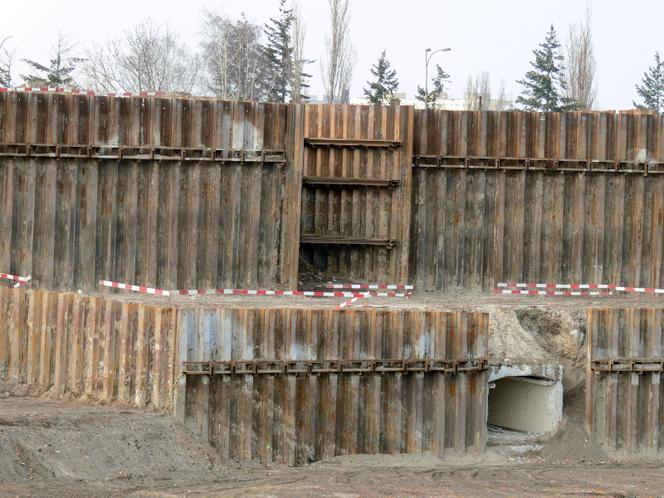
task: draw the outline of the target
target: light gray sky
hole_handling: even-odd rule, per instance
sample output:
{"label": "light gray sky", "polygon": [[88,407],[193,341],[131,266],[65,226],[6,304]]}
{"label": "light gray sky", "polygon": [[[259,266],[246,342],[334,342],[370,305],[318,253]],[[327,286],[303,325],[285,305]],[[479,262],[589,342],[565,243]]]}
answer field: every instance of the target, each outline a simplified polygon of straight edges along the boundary
{"label": "light gray sky", "polygon": [[[424,48],[452,47],[452,52],[435,55],[430,68],[439,62],[452,77],[449,97],[462,98],[467,76],[485,69],[491,74],[493,91],[497,91],[501,77],[505,81],[508,92],[518,95],[520,87],[515,81],[523,77],[529,66],[533,50],[542,42],[551,22],[556,28],[562,42],[566,38],[569,23],[582,21],[585,15],[585,0],[438,0],[351,0],[351,35],[357,54],[351,95],[358,98],[370,76],[369,69],[384,48],[398,75],[401,90],[412,96],[424,79]],[[0,0],[0,36],[13,35],[8,45],[17,49],[17,57],[47,61],[48,49],[61,29],[82,45],[117,35],[140,19],[149,16],[169,23],[192,48],[197,46],[202,8],[219,9],[234,17],[244,11],[251,20],[262,23],[277,13],[278,0],[115,0],[111,2],[96,2],[89,0],[33,0],[29,3]],[[598,69],[598,103],[602,109],[631,109],[635,93],[634,86],[652,63],[655,51],[664,52],[664,40],[661,34],[664,6],[662,0],[594,0],[593,5],[593,32]],[[329,21],[327,0],[300,0],[307,31],[305,51],[308,57],[317,60],[310,68],[314,76],[311,94],[323,94],[319,61],[324,50]]]}

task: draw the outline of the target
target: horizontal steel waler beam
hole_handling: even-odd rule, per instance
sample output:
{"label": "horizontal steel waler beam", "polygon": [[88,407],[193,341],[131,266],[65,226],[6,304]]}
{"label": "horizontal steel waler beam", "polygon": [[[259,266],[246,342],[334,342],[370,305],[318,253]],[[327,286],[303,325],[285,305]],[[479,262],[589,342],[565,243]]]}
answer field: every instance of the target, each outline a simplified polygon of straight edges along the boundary
{"label": "horizontal steel waler beam", "polygon": [[343,188],[356,188],[369,187],[394,189],[398,187],[401,181],[397,179],[377,179],[355,178],[333,177],[305,176],[303,179],[303,184],[307,186],[318,187],[325,187],[330,188],[334,187]]}
{"label": "horizontal steel waler beam", "polygon": [[305,360],[301,361],[281,360],[252,360],[184,362],[183,368],[184,373],[190,375],[257,375],[266,374],[273,375],[304,374],[311,375],[329,373],[350,374],[399,372],[400,373],[432,372],[450,375],[488,370],[488,358],[473,358],[461,360],[407,359],[365,360]]}
{"label": "horizontal steel waler beam", "polygon": [[515,170],[589,172],[633,173],[646,175],[651,174],[664,174],[664,162],[660,161],[614,160],[580,159],[555,159],[533,158],[495,157],[482,157],[451,155],[413,155],[413,167],[418,168],[505,170]]}
{"label": "horizontal steel waler beam", "polygon": [[201,147],[176,147],[142,146],[69,145],[55,144],[0,143],[0,157],[62,158],[109,159],[183,161],[204,161],[234,163],[260,163],[283,164],[287,162],[285,150],[260,149],[252,150],[216,149]]}
{"label": "horizontal steel waler beam", "polygon": [[591,360],[591,371],[598,373],[606,373],[635,372],[639,373],[646,372],[664,372],[664,358],[637,359],[615,358],[609,359],[595,359]]}
{"label": "horizontal steel waler beam", "polygon": [[401,142],[394,140],[364,139],[331,138],[305,138],[304,142],[306,146],[315,147],[337,147],[360,148],[397,148],[402,146]]}
{"label": "horizontal steel waler beam", "polygon": [[301,234],[300,241],[302,244],[321,245],[349,245],[382,246],[390,249],[399,245],[399,241],[395,239],[362,238],[348,237],[332,235],[305,234]]}

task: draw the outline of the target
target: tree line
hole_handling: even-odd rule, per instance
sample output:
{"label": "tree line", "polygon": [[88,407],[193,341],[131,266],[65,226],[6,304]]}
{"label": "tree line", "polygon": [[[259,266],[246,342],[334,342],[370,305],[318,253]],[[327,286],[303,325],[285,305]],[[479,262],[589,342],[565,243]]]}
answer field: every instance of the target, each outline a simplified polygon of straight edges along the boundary
{"label": "tree line", "polygon": [[[596,103],[597,89],[597,68],[592,37],[590,9],[587,5],[585,22],[570,25],[565,47],[560,42],[552,24],[543,41],[533,52],[534,58],[531,62],[531,69],[517,82],[523,89],[514,103],[524,110],[558,112],[574,110],[593,109]],[[467,110],[503,110],[512,108],[512,100],[507,98],[504,79],[501,83],[499,92],[495,96],[491,93],[489,72],[483,71],[479,74],[468,76],[464,98],[464,105]],[[664,62],[656,52],[654,64],[644,73],[641,84],[635,84],[640,101],[633,101],[634,107],[659,113],[664,112]],[[367,82],[364,92],[366,98],[373,104],[386,104],[393,101],[398,90],[398,79],[396,71],[392,69],[384,50],[371,70],[372,80]],[[439,98],[446,96],[445,88],[451,76],[437,65],[435,74],[431,82],[432,91],[427,93],[418,85],[416,98],[428,106],[435,106]]]}
{"label": "tree line", "polygon": [[[227,99],[285,102],[302,102],[308,99],[312,64],[318,62],[327,102],[348,103],[356,56],[350,33],[350,0],[328,0],[330,22],[325,51],[319,61],[307,59],[304,54],[305,28],[299,4],[279,0],[277,16],[260,26],[243,15],[236,19],[212,10],[202,12],[200,44],[197,51],[191,51],[171,28],[150,18],[141,21],[117,37],[80,49],[61,33],[52,47],[48,61],[21,59],[29,70],[26,74],[15,75],[16,51],[9,48],[11,36],[0,39],[0,86],[9,87],[21,84],[30,86],[85,87],[108,93],[133,93],[156,90],[184,94],[199,92]],[[507,96],[504,80],[496,94],[492,94],[489,73],[485,71],[468,76],[464,97],[465,108],[471,110],[485,109],[504,110],[516,105],[526,110],[561,111],[592,108],[596,105],[597,71],[591,27],[591,13],[588,7],[584,22],[570,25],[565,45],[559,41],[555,28],[551,25],[543,41],[534,51],[530,70],[517,82],[523,89],[514,102]],[[395,100],[399,86],[398,77],[384,49],[370,71],[371,77],[364,88],[364,94],[371,104],[384,105]],[[635,87],[639,100],[632,102],[636,108],[664,112],[664,62],[656,52],[653,64]],[[435,107],[441,99],[446,97],[450,76],[441,65],[436,65],[426,90],[418,85],[415,97],[427,107]]]}
{"label": "tree line", "polygon": [[[15,75],[16,53],[8,48],[11,37],[0,39],[0,86],[9,87],[17,85],[62,87],[66,88],[87,87],[100,92],[115,93],[154,91],[188,94],[196,91],[226,99],[296,102],[306,100],[311,76],[308,67],[314,62],[304,57],[305,26],[298,3],[287,5],[286,0],[279,0],[278,15],[261,26],[243,15],[236,19],[212,10],[202,11],[201,40],[197,51],[191,51],[168,25],[147,17],[117,37],[89,45],[82,50],[64,34],[60,34],[51,49],[48,61],[21,59],[30,70],[27,74]],[[328,102],[341,102],[348,98],[355,57],[349,34],[350,0],[328,0],[331,18],[326,53],[320,61]]]}

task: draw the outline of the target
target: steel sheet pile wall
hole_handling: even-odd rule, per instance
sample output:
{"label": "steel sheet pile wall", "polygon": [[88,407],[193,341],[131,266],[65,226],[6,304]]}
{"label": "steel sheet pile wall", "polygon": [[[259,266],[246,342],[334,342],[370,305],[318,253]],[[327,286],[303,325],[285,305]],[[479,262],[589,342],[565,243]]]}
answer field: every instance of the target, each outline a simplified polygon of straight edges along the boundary
{"label": "steel sheet pile wall", "polygon": [[663,287],[664,283],[664,128],[661,116],[643,114],[486,112],[416,111],[415,126],[413,200],[413,217],[411,231],[411,274],[419,289],[440,290],[456,286],[490,288],[499,281],[627,283],[634,286]]}
{"label": "steel sheet pile wall", "polygon": [[303,243],[301,251],[303,257],[325,272],[355,280],[386,281],[407,280],[411,170],[413,108],[395,105],[390,107],[316,104],[306,106],[304,130],[305,144],[301,234]]}
{"label": "steel sheet pile wall", "polygon": [[41,291],[28,291],[3,287],[0,291],[0,381],[26,385],[33,394],[48,393],[59,398],[83,398],[107,402],[114,401],[143,408],[166,409],[171,407],[172,387],[176,374],[177,345],[176,326],[176,309],[121,302],[108,298],[83,296],[72,293]]}
{"label": "steel sheet pile wall", "polygon": [[601,444],[613,449],[630,451],[651,452],[661,451],[664,447],[664,383],[662,379],[664,360],[664,309],[645,309],[588,309],[588,325],[589,363],[586,390],[586,414],[589,433]]}
{"label": "steel sheet pile wall", "polygon": [[[340,454],[417,452],[430,451],[441,456],[449,450],[484,449],[486,432],[487,369],[483,361],[487,354],[488,316],[484,313],[362,310],[341,313],[329,310],[271,309],[183,310],[180,323],[182,332],[181,357],[186,360],[213,363],[212,376],[207,366],[191,365],[184,368],[200,367],[209,374],[187,375],[186,398],[182,415],[189,427],[211,441],[225,457],[300,464]],[[409,360],[407,369],[378,372],[378,365],[386,365],[385,359]],[[319,373],[325,366],[340,371]]]}
{"label": "steel sheet pile wall", "polygon": [[94,289],[99,279],[112,279],[162,287],[271,286],[295,282],[298,261],[290,254],[298,249],[298,223],[283,223],[284,194],[291,195],[298,177],[293,178],[293,134],[301,136],[300,107],[280,105],[231,102],[207,99],[101,97],[63,94],[8,93],[0,93],[0,233],[0,270],[33,277],[34,282],[41,287],[64,289]]}

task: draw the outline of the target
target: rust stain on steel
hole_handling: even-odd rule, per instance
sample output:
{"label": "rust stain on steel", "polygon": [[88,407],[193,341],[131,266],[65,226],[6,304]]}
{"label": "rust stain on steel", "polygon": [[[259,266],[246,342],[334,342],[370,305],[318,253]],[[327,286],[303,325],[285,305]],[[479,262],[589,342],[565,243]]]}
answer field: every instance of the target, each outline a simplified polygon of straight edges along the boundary
{"label": "rust stain on steel", "polygon": [[0,165],[0,201],[3,207],[0,228],[18,233],[12,243],[0,244],[0,260],[5,268],[32,274],[36,283],[47,288],[94,291],[99,278],[136,281],[155,287],[293,287],[297,281],[297,248],[299,244],[299,202],[291,202],[301,191],[301,161],[298,155],[303,148],[301,108],[277,104],[222,102],[213,99],[133,98],[69,95],[19,95],[11,91],[0,95]]}
{"label": "rust stain on steel", "polygon": [[[304,183],[302,192],[301,255],[312,264],[322,270],[350,279],[381,281],[406,279],[408,255],[410,188],[411,169],[410,165],[412,122],[412,107],[347,106],[318,104],[305,106],[305,146],[303,170],[305,178],[333,178],[336,184],[334,189],[319,181]],[[356,188],[363,183],[373,188]],[[398,241],[399,247],[393,250]]]}
{"label": "rust stain on steel", "polygon": [[[277,309],[256,310],[222,309],[181,309],[179,318],[181,338],[189,344],[183,366],[188,373],[185,399],[179,400],[185,407],[185,424],[204,435],[228,457],[300,464],[328,456],[361,452],[380,453],[411,452],[431,448],[441,457],[450,446],[461,451],[484,448],[486,393],[477,387],[487,382],[485,355],[487,347],[488,320],[480,313],[414,311],[353,310],[344,313],[328,310]],[[474,339],[447,341],[447,335],[453,322],[457,335],[472,334]],[[272,441],[272,450],[260,445],[244,445],[243,440]],[[215,315],[212,328],[204,326],[203,315]],[[244,409],[246,402],[254,406],[253,411]],[[456,407],[451,412],[446,408],[450,402]],[[457,417],[470,418],[462,423]]]}
{"label": "rust stain on steel", "polygon": [[660,388],[664,366],[664,353],[661,347],[661,342],[664,335],[664,308],[617,308],[613,309],[588,309],[588,348],[589,356],[586,386],[586,422],[589,433],[599,443],[611,449],[646,452],[657,452],[662,450],[661,429],[664,422]]}
{"label": "rust stain on steel", "polygon": [[161,410],[171,408],[172,387],[176,377],[175,328],[175,309],[123,303],[109,298],[96,298],[70,293],[4,288],[0,290],[0,323],[8,333],[0,334],[0,379],[26,384],[41,394],[52,390],[57,396],[69,399],[81,397]]}

